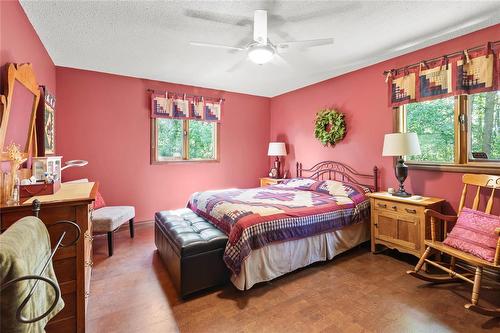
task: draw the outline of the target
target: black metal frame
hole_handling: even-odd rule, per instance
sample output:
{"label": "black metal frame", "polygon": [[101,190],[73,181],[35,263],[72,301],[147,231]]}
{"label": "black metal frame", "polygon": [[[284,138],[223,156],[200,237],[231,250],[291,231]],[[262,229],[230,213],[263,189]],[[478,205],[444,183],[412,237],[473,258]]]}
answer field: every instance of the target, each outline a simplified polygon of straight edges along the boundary
{"label": "black metal frame", "polygon": [[[56,225],[65,224],[71,225],[76,229],[77,235],[75,239],[69,244],[63,244],[63,240],[66,235],[66,231],[63,231],[50,255],[44,264],[38,275],[27,275],[13,279],[5,283],[0,286],[0,293],[16,283],[27,280],[35,280],[28,294],[17,309],[16,312],[16,319],[22,323],[34,323],[48,316],[60,300],[61,294],[58,284],[51,279],[42,276],[57,251],[61,247],[68,247],[76,244],[80,238],[81,234],[81,230],[77,223],[70,221],[62,220],[46,227],[50,228]],[[42,314],[34,318],[29,319],[22,316],[22,312],[24,308],[28,303],[33,295],[39,281],[43,281],[51,286],[54,290],[55,294],[54,301],[48,309]],[[34,200],[32,206],[33,216],[38,217],[41,205],[40,201]]]}
{"label": "black metal frame", "polygon": [[[307,169],[302,167],[302,163],[298,162],[296,164],[296,173],[297,177],[311,178],[317,180],[325,180],[325,178],[329,180],[335,180],[344,182],[346,181],[355,184],[367,187],[374,192],[378,191],[378,167],[374,165],[372,174],[363,174],[358,172],[351,167],[340,162],[332,161],[322,161]],[[372,180],[374,183],[364,183],[368,180]],[[304,173],[309,174],[308,176],[304,176]]]}

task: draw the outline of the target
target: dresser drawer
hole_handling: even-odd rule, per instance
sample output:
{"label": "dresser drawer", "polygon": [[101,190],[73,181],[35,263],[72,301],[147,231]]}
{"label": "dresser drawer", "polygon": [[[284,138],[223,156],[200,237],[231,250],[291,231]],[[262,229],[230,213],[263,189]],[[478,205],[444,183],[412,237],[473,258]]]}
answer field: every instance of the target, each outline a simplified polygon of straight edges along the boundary
{"label": "dresser drawer", "polygon": [[387,200],[375,199],[373,208],[376,210],[388,212],[393,212],[398,214],[402,214],[410,216],[418,216],[423,213],[424,209],[423,207],[413,205],[390,201]]}

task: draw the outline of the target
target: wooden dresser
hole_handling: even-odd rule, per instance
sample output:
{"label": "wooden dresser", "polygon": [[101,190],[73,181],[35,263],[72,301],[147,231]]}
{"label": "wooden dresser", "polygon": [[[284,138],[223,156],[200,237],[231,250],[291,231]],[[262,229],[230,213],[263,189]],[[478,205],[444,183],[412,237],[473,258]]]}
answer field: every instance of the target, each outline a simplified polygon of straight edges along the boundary
{"label": "wooden dresser", "polygon": [[[73,184],[61,184],[60,190],[53,195],[37,196],[13,206],[0,205],[0,228],[2,232],[19,219],[25,216],[32,215],[32,201],[37,198],[41,203],[40,218],[47,226],[61,220],[67,220],[72,221],[79,225],[81,232],[80,240],[73,246],[60,248],[53,259],[53,265],[60,287],[65,306],[62,311],[49,321],[46,327],[46,332],[50,333],[55,332],[85,332],[85,318],[90,286],[90,281],[92,265],[92,225],[90,220],[92,205],[98,187],[98,183],[77,183]],[[76,233],[72,227],[67,225],[59,225],[48,229],[53,246],[63,230],[67,232],[64,243],[69,244],[75,239]]]}
{"label": "wooden dresser", "polygon": [[371,249],[373,253],[377,244],[381,245],[420,257],[425,252],[425,246],[424,242],[425,238],[430,239],[430,219],[425,218],[424,209],[431,209],[441,212],[441,207],[445,200],[443,199],[428,197],[424,197],[420,200],[414,200],[407,198],[401,198],[393,196],[385,192],[369,193],[371,208]]}

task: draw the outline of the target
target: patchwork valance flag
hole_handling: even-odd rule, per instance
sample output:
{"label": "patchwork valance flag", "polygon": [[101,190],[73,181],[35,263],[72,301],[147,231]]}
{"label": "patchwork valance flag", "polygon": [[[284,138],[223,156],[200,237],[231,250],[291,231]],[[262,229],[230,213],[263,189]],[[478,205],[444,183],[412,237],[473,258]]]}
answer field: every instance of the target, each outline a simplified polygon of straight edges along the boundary
{"label": "patchwork valance flag", "polygon": [[221,119],[221,102],[216,103],[212,102],[205,104],[205,113],[204,120],[207,121],[220,121]]}
{"label": "patchwork valance flag", "polygon": [[387,79],[389,87],[389,101],[392,106],[397,106],[413,102],[416,100],[416,87],[417,79],[415,70],[407,71],[409,70],[404,70],[402,74],[392,71],[387,75]]}
{"label": "patchwork valance flag", "polygon": [[164,93],[151,93],[151,118],[158,118],[187,119],[198,120],[220,122],[221,118],[222,99],[205,102],[204,97],[181,95],[171,95],[168,92]]}
{"label": "patchwork valance flag", "polygon": [[165,94],[161,95],[152,93],[151,97],[152,117],[156,118],[159,117],[171,118],[172,116],[172,105],[173,103],[171,99],[167,98]]}
{"label": "patchwork valance flag", "polygon": [[194,98],[191,104],[190,105],[190,117],[191,119],[195,119],[202,120],[204,117],[204,102],[203,97],[199,97],[201,98]]}
{"label": "patchwork valance flag", "polygon": [[190,104],[189,100],[187,100],[185,96],[181,98],[180,97],[176,97],[173,101],[172,107],[173,107],[172,117],[175,118],[180,119],[184,119],[189,118],[189,104]]}
{"label": "patchwork valance flag", "polygon": [[489,42],[485,47],[470,52],[466,50],[462,53],[446,56],[441,59],[430,62],[422,62],[419,66],[412,65],[400,70],[392,70],[387,73],[386,80],[388,86],[389,106],[396,107],[410,103],[442,98],[454,95],[478,93],[497,90],[500,85],[499,71],[500,67],[500,47],[492,48]]}
{"label": "patchwork valance flag", "polygon": [[471,94],[493,90],[493,88],[496,83],[494,79],[494,64],[495,56],[488,47],[485,52],[478,52],[469,54],[466,50],[463,58],[457,61],[456,90],[461,94]]}
{"label": "patchwork valance flag", "polygon": [[452,75],[452,71],[446,58],[445,58],[437,64],[430,65],[423,63],[421,65],[419,75],[419,93],[417,98],[421,101],[438,98],[443,98],[449,96],[453,93]]}

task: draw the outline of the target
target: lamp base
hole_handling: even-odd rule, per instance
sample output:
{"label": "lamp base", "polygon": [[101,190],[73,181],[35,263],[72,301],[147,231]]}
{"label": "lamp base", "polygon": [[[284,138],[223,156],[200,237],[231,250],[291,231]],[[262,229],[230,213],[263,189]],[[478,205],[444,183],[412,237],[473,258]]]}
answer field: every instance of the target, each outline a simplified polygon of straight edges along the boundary
{"label": "lamp base", "polygon": [[274,165],[271,169],[269,174],[271,178],[279,179],[281,175],[280,172],[281,167],[280,165],[280,161],[278,156],[276,156],[274,161]]}
{"label": "lamp base", "polygon": [[399,157],[399,158],[395,167],[395,174],[397,179],[399,183],[399,190],[391,194],[394,196],[399,197],[411,197],[411,194],[405,191],[404,186],[404,182],[407,177],[408,173],[408,166],[406,166],[402,157],[403,156]]}
{"label": "lamp base", "polygon": [[404,191],[399,191],[392,193],[392,196],[401,197],[410,197],[413,195],[409,193],[403,190]]}

